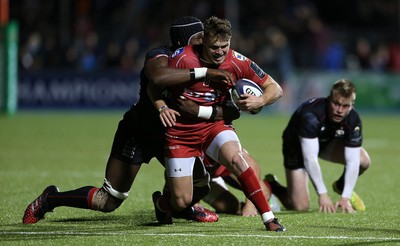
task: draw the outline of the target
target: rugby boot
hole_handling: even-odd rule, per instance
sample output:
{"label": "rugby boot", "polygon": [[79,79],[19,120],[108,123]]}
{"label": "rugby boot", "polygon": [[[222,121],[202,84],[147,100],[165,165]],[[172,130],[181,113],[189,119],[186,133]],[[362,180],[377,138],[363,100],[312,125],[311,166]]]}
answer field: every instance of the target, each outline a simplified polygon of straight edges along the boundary
{"label": "rugby boot", "polygon": [[50,192],[58,192],[60,191],[58,187],[54,185],[49,185],[51,186],[46,187],[42,194],[38,196],[35,200],[28,205],[24,213],[23,219],[22,220],[24,224],[33,224],[38,222],[39,220],[44,219],[44,215],[48,212],[53,212],[51,211],[53,210],[48,208],[47,199],[49,191]]}
{"label": "rugby boot", "polygon": [[162,195],[163,194],[159,191],[157,191],[152,194],[153,205],[154,204],[155,213],[157,220],[160,224],[171,224],[173,223],[172,218],[172,213],[170,212],[165,212],[160,210],[157,204],[159,199]]}
{"label": "rugby boot", "polygon": [[[357,194],[353,191],[350,199],[350,203],[352,206],[354,210],[364,212],[366,209],[366,207],[364,203],[358,194]],[[342,191],[337,188],[337,181],[335,181],[332,185],[333,189],[337,194],[341,195]]]}
{"label": "rugby boot", "polygon": [[283,232],[286,231],[286,228],[279,223],[277,218],[272,218],[264,223],[265,226],[267,231]]}

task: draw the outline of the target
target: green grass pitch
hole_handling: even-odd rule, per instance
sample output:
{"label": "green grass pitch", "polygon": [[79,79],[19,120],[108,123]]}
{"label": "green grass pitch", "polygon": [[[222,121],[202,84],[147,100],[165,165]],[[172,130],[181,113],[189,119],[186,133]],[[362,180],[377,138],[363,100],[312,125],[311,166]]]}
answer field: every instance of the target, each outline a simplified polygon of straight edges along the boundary
{"label": "green grass pitch", "polygon": [[[7,245],[342,245],[346,244],[357,245],[375,244],[379,245],[400,244],[400,194],[398,190],[400,170],[399,161],[400,117],[396,115],[362,115],[364,126],[364,146],[368,151],[372,159],[372,166],[357,182],[356,191],[363,199],[367,207],[367,212],[352,214],[320,214],[315,193],[310,184],[311,208],[309,212],[302,213],[283,211],[275,213],[287,230],[285,233],[266,232],[259,216],[249,218],[227,215],[221,215],[218,223],[198,223],[181,220],[175,220],[173,225],[160,226],[156,224],[151,197],[152,192],[163,188],[162,167],[155,161],[142,167],[128,198],[119,209],[109,214],[86,210],[62,207],[56,208],[54,212],[46,214],[46,219],[33,225],[22,225],[22,216],[27,204],[37,197],[48,184],[56,184],[63,191],[87,185],[101,186],[103,180],[106,161],[112,141],[114,132],[123,112],[94,113],[90,112],[70,112],[56,113],[22,112],[11,118],[0,116],[0,245]],[[281,152],[281,133],[287,122],[289,116],[264,113],[256,116],[243,115],[235,124],[243,145],[261,163],[263,175],[269,172],[276,174],[281,181],[285,183]],[[325,181],[328,187],[342,173],[342,166],[323,162],[321,163]],[[335,202],[339,196],[330,191],[331,196]],[[234,192],[243,199],[243,194]]]}

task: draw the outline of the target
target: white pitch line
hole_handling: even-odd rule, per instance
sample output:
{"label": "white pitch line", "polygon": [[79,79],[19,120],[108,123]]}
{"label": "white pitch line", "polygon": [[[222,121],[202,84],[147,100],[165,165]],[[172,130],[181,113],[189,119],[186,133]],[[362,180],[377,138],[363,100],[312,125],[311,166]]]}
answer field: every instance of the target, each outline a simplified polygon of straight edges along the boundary
{"label": "white pitch line", "polygon": [[[174,237],[178,236],[191,237],[236,237],[269,238],[278,238],[301,239],[339,239],[360,240],[383,241],[396,240],[400,240],[400,238],[394,237],[362,237],[340,236],[295,236],[297,235],[290,236],[278,235],[274,236],[270,235],[259,235],[225,234],[192,234],[178,233],[168,234],[146,233],[135,233],[135,235],[144,236],[151,236]],[[36,231],[38,232],[20,231],[1,231],[0,235],[86,235],[126,235],[126,233],[116,232],[68,232],[62,231],[44,232]]]}

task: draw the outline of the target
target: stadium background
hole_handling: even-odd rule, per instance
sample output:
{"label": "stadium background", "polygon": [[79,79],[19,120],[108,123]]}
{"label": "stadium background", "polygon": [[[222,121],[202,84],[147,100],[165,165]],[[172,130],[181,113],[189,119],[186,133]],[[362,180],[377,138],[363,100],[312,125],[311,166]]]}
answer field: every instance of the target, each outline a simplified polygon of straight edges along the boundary
{"label": "stadium background", "polygon": [[18,24],[18,109],[125,109],[138,99],[139,75],[147,49],[163,43],[169,43],[168,28],[172,19],[186,15],[193,15],[203,20],[212,15],[227,18],[232,22],[234,30],[232,47],[254,60],[283,86],[286,96],[276,104],[264,111],[290,112],[299,102],[308,97],[325,95],[334,80],[345,77],[353,80],[358,88],[357,108],[361,110],[377,112],[400,112],[400,0],[315,1],[309,0],[280,0],[258,1],[230,0],[221,1],[203,0],[180,0],[176,1],[146,0],[130,1],[112,0],[20,0],[9,2],[9,21]]}

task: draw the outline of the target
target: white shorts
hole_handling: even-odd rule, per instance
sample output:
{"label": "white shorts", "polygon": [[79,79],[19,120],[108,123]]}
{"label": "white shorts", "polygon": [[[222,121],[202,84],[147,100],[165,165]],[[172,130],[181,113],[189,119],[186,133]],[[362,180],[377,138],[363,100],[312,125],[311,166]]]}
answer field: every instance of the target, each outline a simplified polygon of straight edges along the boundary
{"label": "white shorts", "polygon": [[206,154],[215,161],[219,161],[219,151],[223,144],[230,141],[235,141],[239,143],[240,146],[240,142],[238,137],[236,133],[232,130],[226,130],[217,134],[210,144],[207,148],[206,150]]}
{"label": "white shorts", "polygon": [[167,177],[179,177],[192,176],[196,157],[190,157],[188,158],[165,158],[166,172]]}

